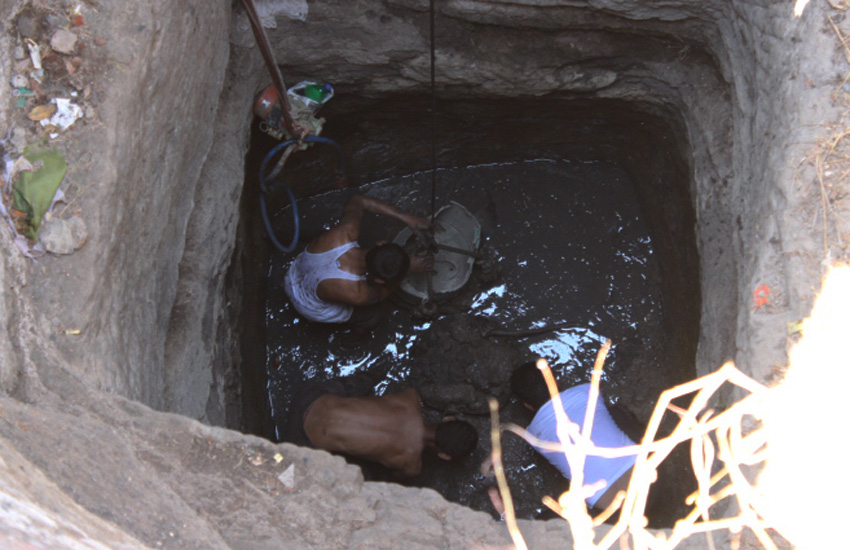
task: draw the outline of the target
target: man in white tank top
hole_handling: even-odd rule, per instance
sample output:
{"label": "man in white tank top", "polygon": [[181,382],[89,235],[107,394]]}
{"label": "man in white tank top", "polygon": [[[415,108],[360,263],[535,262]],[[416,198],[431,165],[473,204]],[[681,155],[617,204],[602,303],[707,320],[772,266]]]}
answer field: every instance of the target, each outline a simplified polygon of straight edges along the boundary
{"label": "man in white tank top", "polygon": [[433,269],[433,257],[422,257],[407,254],[398,244],[381,244],[367,251],[359,247],[358,241],[363,212],[371,212],[404,222],[414,233],[426,232],[430,226],[428,219],[407,213],[381,200],[357,194],[348,201],[337,225],[314,239],[292,262],[287,272],[285,290],[295,309],[308,320],[324,323],[343,323],[353,321],[352,316],[358,306],[369,306],[383,301],[394,291],[409,271],[427,271]]}

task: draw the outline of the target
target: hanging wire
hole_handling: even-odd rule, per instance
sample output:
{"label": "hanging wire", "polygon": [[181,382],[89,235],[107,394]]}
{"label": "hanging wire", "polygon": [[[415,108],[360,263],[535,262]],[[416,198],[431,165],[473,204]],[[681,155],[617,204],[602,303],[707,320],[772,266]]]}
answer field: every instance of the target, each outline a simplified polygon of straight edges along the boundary
{"label": "hanging wire", "polygon": [[430,76],[431,98],[431,162],[432,166],[431,175],[431,221],[434,222],[436,207],[436,164],[437,154],[436,150],[437,146],[436,131],[436,98],[435,75],[435,0],[430,0]]}

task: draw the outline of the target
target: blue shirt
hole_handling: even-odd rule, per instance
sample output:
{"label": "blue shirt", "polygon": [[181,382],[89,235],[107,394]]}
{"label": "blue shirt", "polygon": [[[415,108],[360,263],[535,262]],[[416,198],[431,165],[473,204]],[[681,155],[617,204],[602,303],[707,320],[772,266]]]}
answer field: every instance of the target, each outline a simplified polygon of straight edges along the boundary
{"label": "blue shirt", "polygon": [[[604,479],[607,485],[586,500],[589,505],[593,506],[606,490],[632,467],[636,460],[635,455],[613,458],[609,458],[587,455],[584,467],[584,484],[589,485]],[[597,401],[592,430],[590,438],[595,447],[618,448],[636,444],[624,434],[614,422],[600,396]],[[561,392],[560,396],[566,416],[581,429],[583,425],[591,384],[581,384]],[[540,408],[527,430],[532,435],[543,441],[558,443],[554,405],[552,399]],[[567,478],[571,478],[570,468],[565,454],[561,451],[544,450],[536,446],[534,447]],[[569,446],[569,441],[564,443]]]}

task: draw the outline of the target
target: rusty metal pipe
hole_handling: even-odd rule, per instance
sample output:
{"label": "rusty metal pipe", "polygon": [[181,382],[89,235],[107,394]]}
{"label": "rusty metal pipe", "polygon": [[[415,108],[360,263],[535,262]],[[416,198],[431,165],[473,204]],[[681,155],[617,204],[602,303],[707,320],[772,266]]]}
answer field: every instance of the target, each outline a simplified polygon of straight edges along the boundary
{"label": "rusty metal pipe", "polygon": [[261,53],[265,61],[281,103],[282,112],[285,126],[292,136],[298,137],[291,115],[289,105],[286,98],[286,89],[280,69],[276,62],[273,54],[266,34],[259,19],[253,0],[242,0],[246,10],[256,40]]}

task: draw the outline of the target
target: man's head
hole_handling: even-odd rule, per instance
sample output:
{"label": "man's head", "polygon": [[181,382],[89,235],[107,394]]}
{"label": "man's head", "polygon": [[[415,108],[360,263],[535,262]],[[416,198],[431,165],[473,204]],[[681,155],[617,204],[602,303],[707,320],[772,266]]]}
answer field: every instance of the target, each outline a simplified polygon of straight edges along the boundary
{"label": "man's head", "polygon": [[511,390],[521,401],[534,411],[539,410],[541,406],[548,402],[551,398],[542,373],[537,367],[534,361],[523,364],[513,372],[511,379]]}
{"label": "man's head", "polygon": [[377,282],[394,283],[399,281],[404,278],[410,267],[410,257],[400,245],[393,243],[384,243],[370,249],[366,254],[367,281],[371,284]]}
{"label": "man's head", "polygon": [[478,435],[476,431],[468,422],[451,419],[445,420],[437,425],[435,429],[435,438],[434,443],[437,451],[440,457],[449,460],[455,460],[460,459],[471,453],[477,447]]}

